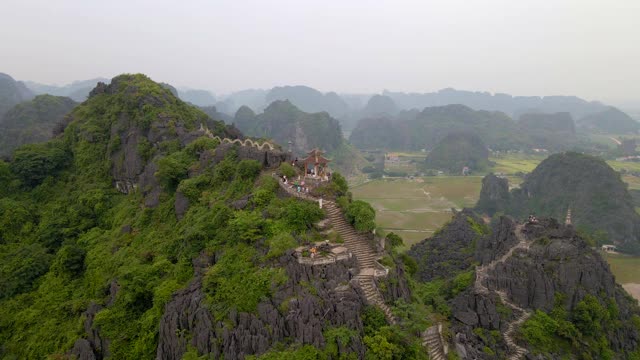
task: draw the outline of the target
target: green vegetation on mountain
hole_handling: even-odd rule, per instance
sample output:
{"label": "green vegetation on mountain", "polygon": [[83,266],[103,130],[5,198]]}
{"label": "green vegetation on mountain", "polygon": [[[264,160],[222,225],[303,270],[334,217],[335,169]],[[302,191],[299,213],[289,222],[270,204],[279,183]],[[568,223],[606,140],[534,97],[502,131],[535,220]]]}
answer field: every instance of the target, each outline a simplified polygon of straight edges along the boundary
{"label": "green vegetation on mountain", "polygon": [[[72,110],[62,134],[52,141],[18,147],[10,163],[0,162],[0,289],[0,358],[106,358],[119,359],[190,358],[206,355],[217,358],[265,353],[264,358],[295,358],[302,353],[334,358],[353,358],[390,352],[413,358],[426,358],[414,332],[387,325],[381,310],[365,310],[358,294],[351,288],[344,303],[333,289],[348,282],[348,265],[336,265],[321,276],[297,263],[290,255],[290,249],[324,239],[313,225],[326,215],[315,203],[282,196],[277,180],[255,159],[241,157],[241,148],[226,146],[223,158],[213,159],[222,146],[197,130],[206,117],[201,111],[177,99],[169,90],[141,75],[122,75],[113,79],[110,85],[98,84],[87,101]],[[351,215],[361,231],[373,229],[372,207],[361,202],[353,202]],[[336,173],[326,191],[341,195],[348,193],[345,179]],[[290,307],[309,320],[303,329],[286,325]],[[235,131],[218,122],[211,130],[217,135],[227,136]],[[194,316],[193,321],[173,321],[182,316]],[[244,345],[231,343],[230,336],[245,341]],[[297,329],[313,337],[289,334]],[[259,328],[259,336],[247,335]],[[193,339],[207,338],[205,345]],[[394,281],[403,281],[401,272]],[[380,286],[392,286],[384,280]]]}
{"label": "green vegetation on mountain", "polygon": [[63,122],[65,115],[69,113],[77,104],[69,98],[46,95],[39,95],[32,100],[18,104],[5,114],[4,118],[0,119],[0,155],[9,155],[13,150],[21,145],[45,141],[53,137],[54,128]]}
{"label": "green vegetation on mountain", "polygon": [[488,157],[490,153],[480,138],[475,134],[463,132],[458,132],[449,134],[442,139],[426,157],[424,165],[426,169],[430,169],[443,170],[452,174],[462,174],[463,168],[468,167],[470,171],[477,172],[485,170],[489,164]]}
{"label": "green vegetation on mountain", "polygon": [[[113,79],[116,86],[95,95],[75,109],[61,139],[42,144],[24,146],[15,151],[13,162],[8,165],[1,163],[1,188],[6,190],[0,209],[2,224],[0,231],[0,294],[0,357],[43,358],[70,351],[77,339],[86,336],[82,326],[83,312],[93,303],[107,307],[95,314],[95,325],[111,342],[109,346],[112,358],[152,358],[155,351],[159,319],[172,292],[186,285],[193,275],[192,258],[205,248],[234,251],[234,246],[250,243],[255,237],[235,237],[233,224],[254,213],[232,211],[225,202],[231,196],[239,196],[251,191],[259,172],[245,170],[249,163],[226,160],[226,165],[207,170],[200,177],[194,202],[182,221],[178,221],[173,211],[174,190],[167,187],[158,206],[149,209],[141,205],[141,193],[124,195],[114,189],[109,171],[113,164],[109,155],[115,144],[112,126],[125,116],[131,125],[153,130],[161,119],[168,119],[194,129],[205,116],[200,111],[181,102],[165,89],[142,75],[124,75]],[[180,185],[187,182],[186,174],[163,173],[163,160],[173,158],[191,168],[198,163],[197,154],[179,145],[174,149],[158,150],[154,159],[161,165],[157,176],[170,178]],[[282,220],[274,220],[274,225],[259,230],[276,229],[284,231],[291,228]],[[255,261],[251,261],[244,274],[260,274]],[[117,284],[117,291],[108,292],[110,283]],[[262,188],[274,190],[267,180]]]}

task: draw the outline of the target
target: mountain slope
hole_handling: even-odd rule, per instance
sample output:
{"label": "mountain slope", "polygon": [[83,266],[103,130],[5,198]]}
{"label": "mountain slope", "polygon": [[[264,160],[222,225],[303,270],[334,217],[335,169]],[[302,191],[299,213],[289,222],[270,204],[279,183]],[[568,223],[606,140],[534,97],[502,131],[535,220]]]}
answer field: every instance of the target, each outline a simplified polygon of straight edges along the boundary
{"label": "mountain slope", "polygon": [[428,155],[425,160],[424,166],[428,169],[444,170],[451,174],[462,174],[465,167],[469,168],[470,171],[477,172],[485,170],[489,164],[489,151],[479,137],[475,134],[463,132],[456,132],[447,135],[440,141]]}
{"label": "mountain slope", "polygon": [[578,120],[578,125],[583,128],[588,130],[613,134],[637,134],[640,129],[640,123],[633,119],[623,112],[613,107],[606,108],[606,110],[583,117]]}
{"label": "mountain slope", "polygon": [[[620,175],[608,166],[603,160],[590,156],[577,153],[568,152],[551,155],[537,166],[525,179],[518,189],[514,189],[505,201],[503,194],[492,197],[501,200],[497,202],[479,201],[477,210],[488,211],[492,209],[501,209],[506,213],[521,218],[531,214],[550,216],[563,219],[570,207],[573,223],[580,229],[590,232],[603,231],[610,242],[629,252],[640,253],[640,216],[636,213],[625,183],[620,179]],[[492,191],[503,191],[501,186],[490,186],[496,190],[485,191],[484,187],[491,184],[483,182],[483,187],[480,199],[491,198]]]}
{"label": "mountain slope", "polygon": [[[0,163],[0,358],[176,359],[202,356],[237,360],[253,355],[295,358],[302,351],[326,358],[363,358],[368,351],[374,356],[384,350],[374,346],[380,343],[404,356],[425,355],[413,333],[401,334],[386,323],[383,312],[365,304],[365,296],[356,284],[349,283],[356,261],[352,258],[312,267],[298,262],[293,250],[299,246],[313,244],[324,237],[314,225],[326,215],[315,203],[284,197],[277,179],[272,176],[276,166],[292,160],[286,152],[219,142],[199,128],[207,121],[213,134],[222,137],[242,136],[233,129],[208,119],[201,111],[179,100],[167,89],[143,75],[119,75],[108,85],[100,82],[87,100],[72,110],[62,136],[49,142],[20,147],[10,163]],[[389,305],[399,298],[410,299],[400,263],[378,285],[390,290],[383,293]],[[336,175],[331,186],[346,193],[346,185],[336,183],[341,177]]]}
{"label": "mountain slope", "polygon": [[69,98],[46,95],[39,95],[32,100],[18,104],[6,113],[4,117],[0,120],[0,155],[9,155],[13,150],[21,145],[45,141],[53,137],[53,131],[56,124],[63,123],[64,116],[71,111],[77,104]]}
{"label": "mountain slope", "polygon": [[563,150],[571,148],[577,141],[575,127],[573,119],[570,113],[541,114],[542,113],[530,113],[519,116],[518,125],[528,137],[531,144],[534,148],[538,148],[547,149],[551,151]]}
{"label": "mountain slope", "polygon": [[17,82],[10,76],[0,72],[0,118],[11,108],[19,103],[32,99],[35,95],[21,82]]}
{"label": "mountain slope", "polygon": [[468,209],[453,215],[453,219],[432,237],[413,246],[408,253],[417,263],[416,280],[421,282],[419,293],[442,315],[441,320],[449,350],[462,359],[582,358],[635,359],[640,353],[640,347],[637,340],[640,335],[640,307],[617,283],[605,260],[578,235],[573,227],[561,225],[553,219],[541,218],[538,223],[518,224],[508,217],[496,218],[489,228]]}

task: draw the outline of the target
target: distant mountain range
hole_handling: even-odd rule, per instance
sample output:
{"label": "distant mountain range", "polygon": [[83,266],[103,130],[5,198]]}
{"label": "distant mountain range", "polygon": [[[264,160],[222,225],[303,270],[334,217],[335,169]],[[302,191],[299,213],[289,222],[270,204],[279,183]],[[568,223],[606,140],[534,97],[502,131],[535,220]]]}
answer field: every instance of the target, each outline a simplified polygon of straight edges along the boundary
{"label": "distant mountain range", "polygon": [[[359,123],[364,119],[370,125],[374,118],[377,126],[391,127],[383,140],[365,134],[369,142],[379,143],[383,147],[400,143],[412,143],[411,148],[422,146],[413,142],[433,143],[438,138],[427,141],[389,139],[401,130],[395,122],[417,121],[416,126],[420,128],[420,114],[429,108],[442,108],[449,105],[460,105],[471,110],[501,113],[501,122],[506,128],[497,131],[505,134],[515,131],[515,137],[522,137],[519,131],[525,131],[527,146],[556,149],[565,149],[576,144],[575,132],[618,134],[636,134],[640,129],[640,123],[620,110],[597,101],[589,101],[573,96],[513,96],[508,94],[466,91],[449,88],[429,93],[412,93],[384,91],[380,94],[339,94],[335,92],[322,92],[307,86],[277,86],[271,89],[248,89],[217,97],[207,90],[183,88],[175,91],[182,100],[201,107],[212,116],[226,122],[233,122],[233,115],[244,105],[259,114],[274,102],[286,100],[303,112],[312,113],[325,112],[340,123],[347,133],[364,128]],[[84,101],[98,81],[108,82],[107,78],[98,78],[89,80],[77,81],[64,86],[46,85],[28,81],[24,83],[13,81],[12,95],[0,95],[0,113],[8,111],[15,104],[45,93],[58,96],[65,96],[79,102]],[[497,142],[482,137],[489,147],[500,148],[511,140],[503,139]],[[556,133],[556,126],[563,128],[573,127],[568,138],[560,139],[565,133]],[[474,131],[480,124],[470,124],[452,130]],[[453,114],[457,123],[466,121]],[[555,120],[560,120],[562,124],[553,125]],[[515,121],[504,122],[507,117]],[[560,117],[551,114],[565,114]],[[384,125],[385,121],[395,123]],[[566,121],[570,117],[572,125]],[[447,134],[439,134],[439,138]],[[558,140],[562,143],[559,147]]]}
{"label": "distant mountain range", "polygon": [[94,79],[75,81],[69,84],[60,86],[43,84],[31,81],[25,81],[25,85],[36,95],[45,94],[68,97],[78,102],[81,102],[86,100],[91,90],[95,87],[98,82],[103,82],[108,83],[110,79],[100,77]]}

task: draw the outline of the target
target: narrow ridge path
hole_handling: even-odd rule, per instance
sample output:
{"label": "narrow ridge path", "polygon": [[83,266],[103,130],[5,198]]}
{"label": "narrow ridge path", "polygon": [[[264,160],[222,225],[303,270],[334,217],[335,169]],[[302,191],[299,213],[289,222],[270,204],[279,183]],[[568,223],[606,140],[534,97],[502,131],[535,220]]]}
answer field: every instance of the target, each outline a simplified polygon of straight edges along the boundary
{"label": "narrow ridge path", "polygon": [[[519,360],[527,353],[526,349],[516,344],[514,337],[515,333],[519,326],[531,316],[531,312],[528,311],[511,302],[507,294],[503,291],[493,291],[498,295],[502,302],[514,310],[515,312],[521,314],[518,318],[510,322],[507,327],[507,330],[503,332],[503,336],[510,351],[509,360]],[[489,271],[494,270],[497,264],[503,263],[512,256],[515,250],[522,249],[526,251],[530,248],[531,243],[527,241],[522,232],[524,225],[518,224],[515,229],[515,233],[518,243],[509,250],[509,251],[499,258],[484,266],[480,266],[476,267],[476,279],[474,284],[474,288],[477,293],[488,295],[491,292],[484,283],[488,278]]]}

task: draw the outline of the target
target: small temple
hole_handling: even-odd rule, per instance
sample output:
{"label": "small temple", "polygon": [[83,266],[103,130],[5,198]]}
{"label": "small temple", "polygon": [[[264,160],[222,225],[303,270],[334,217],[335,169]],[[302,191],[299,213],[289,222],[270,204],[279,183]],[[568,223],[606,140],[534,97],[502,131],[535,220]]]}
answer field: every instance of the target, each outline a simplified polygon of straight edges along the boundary
{"label": "small temple", "polygon": [[301,162],[305,172],[305,176],[310,175],[315,177],[324,178],[328,176],[328,164],[331,160],[324,157],[322,151],[316,148],[312,150],[308,153],[306,158],[302,159]]}

